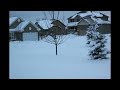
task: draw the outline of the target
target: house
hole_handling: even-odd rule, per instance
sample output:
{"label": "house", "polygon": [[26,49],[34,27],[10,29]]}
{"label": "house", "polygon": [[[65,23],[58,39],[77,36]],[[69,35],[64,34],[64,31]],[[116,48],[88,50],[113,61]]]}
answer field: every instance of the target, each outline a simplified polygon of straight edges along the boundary
{"label": "house", "polygon": [[43,36],[51,35],[49,34],[53,32],[58,35],[62,34],[66,34],[66,30],[65,27],[66,27],[61,21],[57,20],[53,19],[55,20],[49,19],[51,20],[41,20],[36,22],[35,24],[41,29],[39,33],[41,37],[42,36]]}
{"label": "house", "polygon": [[98,31],[103,34],[111,33],[111,24],[109,20],[108,22],[108,16],[105,15],[101,13],[93,11],[82,11],[68,18],[67,32],[70,33],[75,33],[76,32],[80,35],[85,35],[88,27],[92,24],[93,25],[97,23],[99,26]]}
{"label": "house", "polygon": [[99,24],[98,30],[100,33],[105,34],[111,33],[111,22],[109,21],[105,21],[101,19],[97,19],[98,26]]}
{"label": "house", "polygon": [[[17,26],[22,22],[25,21],[20,17],[10,17],[9,20],[9,40],[17,40],[16,35],[14,34],[17,32],[14,31]],[[14,32],[15,32],[15,33],[14,33]]]}
{"label": "house", "polygon": [[21,41],[31,41],[36,40],[34,41],[39,40],[39,30],[40,30],[36,25],[29,21],[25,21],[21,19],[22,20],[18,25],[18,22],[17,22],[19,18],[13,19],[10,18],[9,21],[10,19],[9,23],[10,21],[9,26],[9,40],[11,41],[15,40],[14,41],[18,40]]}
{"label": "house", "polygon": [[9,20],[9,29],[13,29],[17,27],[20,23],[24,21],[21,17],[10,17]]}
{"label": "house", "polygon": [[73,22],[77,22],[82,18],[88,16],[93,16],[95,18],[101,18],[103,20],[108,21],[108,18],[110,18],[106,15],[98,12],[92,11],[82,11],[78,12],[78,13],[74,15],[69,17],[68,19],[68,23]]}
{"label": "house", "polygon": [[[97,23],[99,27],[98,28],[98,32],[100,32],[102,34],[106,34],[111,33],[111,26],[110,21],[105,21],[100,18],[98,18],[96,19],[91,16],[89,19],[84,18],[79,21],[77,27],[77,31],[79,35],[85,35],[87,31],[89,26],[91,25],[95,25]],[[90,20],[90,18],[91,18],[91,19]]]}

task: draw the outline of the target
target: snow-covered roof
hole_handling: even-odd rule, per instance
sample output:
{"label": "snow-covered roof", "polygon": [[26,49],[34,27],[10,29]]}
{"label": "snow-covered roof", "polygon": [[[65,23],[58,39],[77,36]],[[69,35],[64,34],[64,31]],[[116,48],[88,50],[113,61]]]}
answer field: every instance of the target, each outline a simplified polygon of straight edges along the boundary
{"label": "snow-covered roof", "polygon": [[[83,19],[88,22],[90,21],[87,19]],[[80,22],[82,20],[81,18]]]}
{"label": "snow-covered roof", "polygon": [[40,20],[42,21],[38,21],[38,23],[43,29],[47,29],[52,27],[53,26],[52,22],[54,21],[52,20]]}
{"label": "snow-covered roof", "polygon": [[9,31],[16,31],[16,29],[9,29]]}
{"label": "snow-covered roof", "polygon": [[39,29],[36,25],[29,21],[25,21],[21,22],[15,29],[8,29],[11,31],[18,31],[22,32],[26,26],[30,23],[35,27],[36,27],[38,31]]}
{"label": "snow-covered roof", "polygon": [[19,29],[23,29],[27,24],[28,26],[29,21],[26,21],[22,22],[18,25]]}
{"label": "snow-covered roof", "polygon": [[9,25],[10,25],[17,19],[19,18],[17,17],[10,17],[9,20]]}
{"label": "snow-covered roof", "polygon": [[[84,20],[88,22],[90,24],[111,24],[111,22],[110,21],[106,21],[99,18],[94,18],[92,15],[89,19],[83,18],[78,22],[79,25],[81,21]],[[72,21],[72,23],[73,23],[73,22]]]}
{"label": "snow-covered roof", "polygon": [[103,14],[98,12],[92,11],[93,16],[99,17],[103,17]]}
{"label": "snow-covered roof", "polygon": [[86,21],[90,24],[91,22],[87,19],[83,19]]}
{"label": "snow-covered roof", "polygon": [[23,21],[25,22],[21,22],[15,29],[8,29],[11,31],[23,31],[24,28],[27,24],[28,26],[29,21]]}
{"label": "snow-covered roof", "polygon": [[91,16],[91,17],[96,23],[101,24],[111,24],[111,22],[110,21],[106,21],[99,18],[95,18]]}
{"label": "snow-covered roof", "polygon": [[[78,25],[81,25],[81,23],[83,20],[87,22],[87,26],[88,24],[92,24],[92,25],[96,23],[95,19],[94,21],[91,17],[89,18],[84,18],[80,19],[80,22],[79,20]],[[83,26],[85,24],[86,26],[85,22],[84,24],[82,23]]]}
{"label": "snow-covered roof", "polygon": [[103,14],[95,11],[85,11],[87,12],[82,12],[84,13],[80,12],[72,16],[71,19],[74,19],[78,14],[80,17],[84,17],[90,15],[90,16],[103,17]]}
{"label": "snow-covered roof", "polygon": [[87,15],[91,15],[93,14],[89,11],[85,13],[79,13],[78,15],[82,17],[89,16]]}
{"label": "snow-covered roof", "polygon": [[97,20],[98,25],[99,24],[111,24],[111,22],[109,21],[105,21],[99,18]]}
{"label": "snow-covered roof", "polygon": [[71,19],[73,19],[79,14],[76,14],[72,16]]}
{"label": "snow-covered roof", "polygon": [[69,22],[67,26],[77,26],[78,22],[71,22],[70,24]]}

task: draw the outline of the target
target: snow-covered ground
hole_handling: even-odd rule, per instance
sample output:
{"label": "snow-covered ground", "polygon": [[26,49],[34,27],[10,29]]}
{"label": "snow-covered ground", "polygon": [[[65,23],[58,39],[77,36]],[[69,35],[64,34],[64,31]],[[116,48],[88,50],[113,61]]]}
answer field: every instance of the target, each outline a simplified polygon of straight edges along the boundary
{"label": "snow-covered ground", "polygon": [[[82,36],[68,35],[66,41],[58,47],[58,54],[56,57],[55,52],[55,45],[42,41],[26,41],[20,42],[16,41],[14,42],[10,42],[9,48],[10,46],[10,51],[9,71],[9,78],[12,79],[110,79],[111,77],[111,58],[107,60],[88,60],[89,56],[87,55],[88,53],[88,48],[86,45],[86,36]],[[106,45],[109,50],[111,49],[111,39],[109,35],[107,35],[108,40]]]}

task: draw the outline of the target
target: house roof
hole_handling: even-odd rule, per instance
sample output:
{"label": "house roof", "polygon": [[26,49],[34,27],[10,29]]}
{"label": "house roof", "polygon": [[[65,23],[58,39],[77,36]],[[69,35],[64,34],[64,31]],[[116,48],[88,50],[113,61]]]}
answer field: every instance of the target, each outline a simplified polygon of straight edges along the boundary
{"label": "house roof", "polygon": [[78,22],[74,22],[68,23],[67,27],[68,26],[75,26],[79,25],[82,20],[84,20],[89,24],[97,24],[95,23],[100,24],[111,24],[111,22],[110,21],[106,21],[99,18],[95,18],[92,16],[91,15],[89,19],[83,18]]}
{"label": "house roof", "polygon": [[94,11],[83,11],[85,12],[81,11],[82,12],[79,12],[68,18],[74,19],[78,14],[80,17],[84,17],[90,15],[90,16],[103,17],[104,14]]}
{"label": "house roof", "polygon": [[97,18],[97,23],[100,24],[111,24],[111,22],[109,21],[105,21],[99,18],[98,20]]}
{"label": "house roof", "polygon": [[16,29],[9,29],[9,31],[16,31]]}
{"label": "house roof", "polygon": [[110,21],[106,21],[99,18],[95,18],[91,16],[91,17],[94,21],[95,22],[99,24],[111,24],[111,22]]}
{"label": "house roof", "polygon": [[52,24],[54,21],[58,21],[59,22],[65,26],[66,26],[64,23],[59,20],[55,19],[56,20],[53,20]]}
{"label": "house roof", "polygon": [[91,11],[87,11],[86,13],[79,13],[78,15],[82,17],[89,16],[87,15],[92,15]]}
{"label": "house roof", "polygon": [[[95,21],[91,21],[90,19],[86,19],[82,18],[78,23],[78,25],[88,25],[93,24],[91,25],[95,24]],[[84,23],[80,23],[83,21],[84,21]]]}
{"label": "house roof", "polygon": [[48,29],[52,27],[53,26],[52,22],[54,21],[52,20],[40,20],[42,21],[38,21],[38,25],[42,27],[44,29]]}
{"label": "house roof", "polygon": [[52,27],[54,24],[54,23],[52,22],[57,21],[64,25],[65,26],[61,21],[55,19],[55,20],[50,19],[48,20],[43,20],[37,21],[37,23],[39,26],[45,30],[46,30]]}
{"label": "house roof", "polygon": [[78,22],[71,22],[70,24],[69,22],[67,26],[77,26],[78,24]]}
{"label": "house roof", "polygon": [[10,17],[9,20],[9,25],[10,25],[19,17]]}
{"label": "house roof", "polygon": [[103,14],[98,12],[92,11],[91,10],[92,15],[98,17],[103,17]]}
{"label": "house roof", "polygon": [[38,31],[39,29],[36,25],[29,21],[23,21],[25,22],[21,22],[15,29],[10,29],[10,31],[18,31],[22,32],[26,26],[30,23],[36,28],[37,28]]}
{"label": "house roof", "polygon": [[25,27],[26,26],[31,22],[27,21],[23,21],[25,22],[21,22],[16,28],[18,30],[23,31]]}
{"label": "house roof", "polygon": [[92,17],[94,16],[89,16],[89,18],[85,17],[82,19],[86,20],[89,24],[95,24],[96,22]]}
{"label": "house roof", "polygon": [[10,17],[9,20],[9,25],[10,25],[14,22],[19,18],[24,21],[21,17]]}

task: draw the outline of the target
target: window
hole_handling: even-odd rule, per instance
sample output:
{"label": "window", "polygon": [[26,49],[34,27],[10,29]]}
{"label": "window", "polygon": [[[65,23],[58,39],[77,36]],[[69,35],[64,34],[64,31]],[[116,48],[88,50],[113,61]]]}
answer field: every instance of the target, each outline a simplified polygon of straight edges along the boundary
{"label": "window", "polygon": [[70,29],[74,29],[74,27],[70,27]]}
{"label": "window", "polygon": [[77,28],[75,27],[70,27],[70,29],[75,30]]}
{"label": "window", "polygon": [[10,38],[14,39],[14,33],[10,33],[12,34],[12,37]]}
{"label": "window", "polygon": [[10,39],[13,40],[15,39],[15,35],[14,32],[11,32],[10,35]]}
{"label": "window", "polygon": [[70,22],[74,22],[74,19],[70,19]]}
{"label": "window", "polygon": [[29,31],[30,30],[33,28],[29,27]]}

